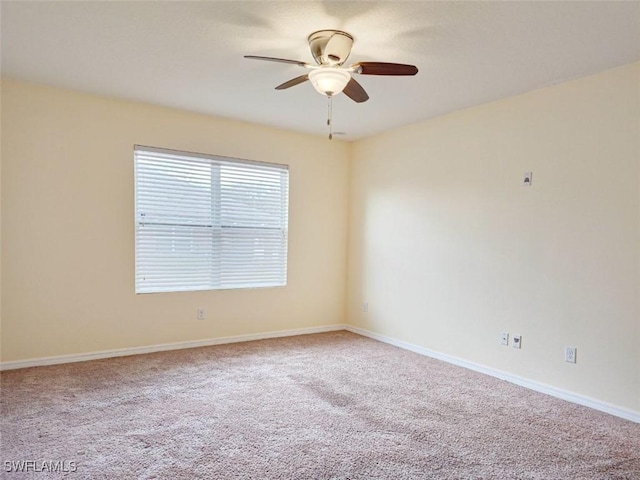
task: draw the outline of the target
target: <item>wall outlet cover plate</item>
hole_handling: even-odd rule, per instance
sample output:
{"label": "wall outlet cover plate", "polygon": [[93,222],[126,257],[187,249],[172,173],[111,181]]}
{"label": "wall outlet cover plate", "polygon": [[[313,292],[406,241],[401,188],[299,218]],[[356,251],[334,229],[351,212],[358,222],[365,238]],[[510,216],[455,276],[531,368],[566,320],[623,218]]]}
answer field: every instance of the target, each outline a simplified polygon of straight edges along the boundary
{"label": "wall outlet cover plate", "polygon": [[569,346],[565,347],[565,361],[568,363],[576,363],[577,349],[576,347],[572,347]]}

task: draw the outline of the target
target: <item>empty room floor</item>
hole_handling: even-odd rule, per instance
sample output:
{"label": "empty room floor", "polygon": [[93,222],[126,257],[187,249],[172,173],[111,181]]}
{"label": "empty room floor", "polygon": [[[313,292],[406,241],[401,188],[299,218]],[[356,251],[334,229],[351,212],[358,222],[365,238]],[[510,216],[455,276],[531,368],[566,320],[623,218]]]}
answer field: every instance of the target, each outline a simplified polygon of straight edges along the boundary
{"label": "empty room floor", "polygon": [[[2,372],[2,478],[29,478],[252,479],[640,479],[640,425],[344,331],[332,332]],[[7,462],[33,461],[30,474],[10,473]],[[65,462],[68,472],[39,472],[46,462]]]}

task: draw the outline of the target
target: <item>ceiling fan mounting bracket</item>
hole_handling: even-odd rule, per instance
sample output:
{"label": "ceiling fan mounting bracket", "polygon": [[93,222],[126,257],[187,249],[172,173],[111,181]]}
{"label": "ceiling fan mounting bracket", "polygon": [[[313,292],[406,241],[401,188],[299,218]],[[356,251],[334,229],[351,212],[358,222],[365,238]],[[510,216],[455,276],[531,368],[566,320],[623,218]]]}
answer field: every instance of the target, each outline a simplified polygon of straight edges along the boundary
{"label": "ceiling fan mounting bracket", "polygon": [[321,30],[311,33],[308,37],[308,41],[311,52],[315,60],[319,65],[340,66],[346,61],[350,54],[354,39],[351,35],[343,31],[329,29],[331,30]]}

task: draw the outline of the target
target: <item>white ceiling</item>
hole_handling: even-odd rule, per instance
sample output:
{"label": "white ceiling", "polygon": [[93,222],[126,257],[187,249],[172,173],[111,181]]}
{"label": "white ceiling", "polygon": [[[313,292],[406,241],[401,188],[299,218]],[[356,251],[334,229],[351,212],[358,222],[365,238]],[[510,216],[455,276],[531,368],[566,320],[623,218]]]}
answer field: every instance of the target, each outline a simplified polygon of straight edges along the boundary
{"label": "white ceiling", "polygon": [[357,76],[358,80],[371,96],[369,101],[358,105],[341,94],[334,99],[334,128],[350,141],[392,128],[640,60],[640,2],[464,2],[240,1],[20,2],[1,1],[2,74],[9,77],[194,111],[321,135],[326,135],[327,98],[316,93],[309,82],[280,92],[273,87],[306,71],[297,66],[243,59],[246,54],[280,57],[313,62],[305,37],[315,30],[333,28],[350,32],[356,38],[349,61],[381,61],[414,64],[421,70],[416,77]]}

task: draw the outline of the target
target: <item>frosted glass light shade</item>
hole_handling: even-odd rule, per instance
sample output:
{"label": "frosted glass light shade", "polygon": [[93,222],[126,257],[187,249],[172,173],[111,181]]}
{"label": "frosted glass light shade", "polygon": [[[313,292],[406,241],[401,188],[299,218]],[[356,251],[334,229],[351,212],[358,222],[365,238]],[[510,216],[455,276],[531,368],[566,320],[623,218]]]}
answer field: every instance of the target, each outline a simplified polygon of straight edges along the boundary
{"label": "frosted glass light shade", "polygon": [[316,90],[321,94],[329,96],[335,95],[343,91],[343,90],[351,78],[350,73],[344,70],[338,68],[324,67],[311,70],[309,73],[309,79]]}

